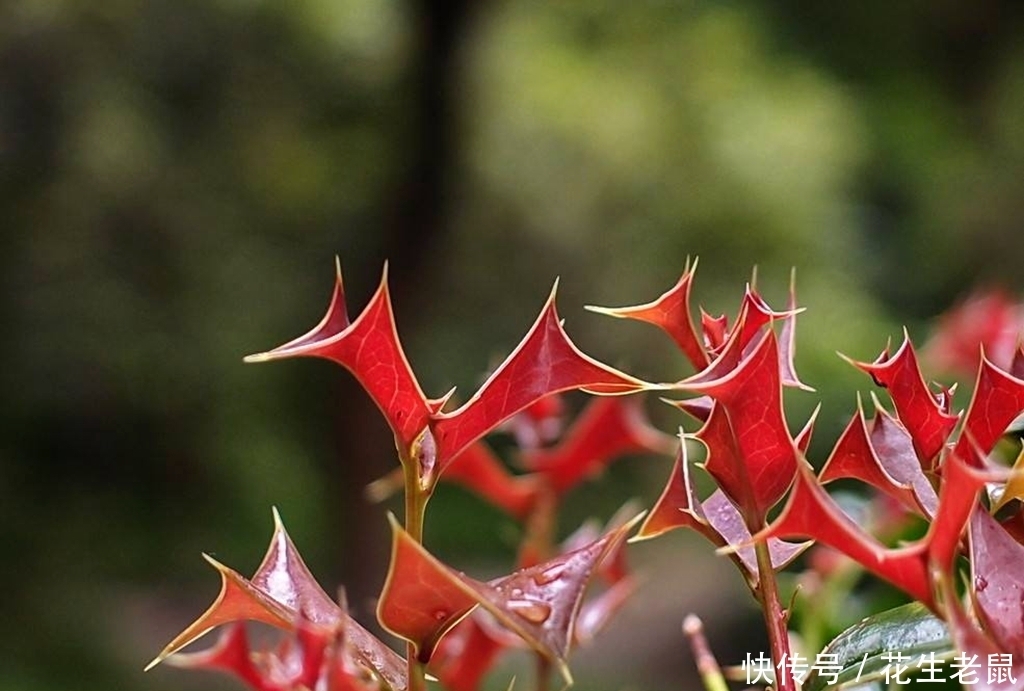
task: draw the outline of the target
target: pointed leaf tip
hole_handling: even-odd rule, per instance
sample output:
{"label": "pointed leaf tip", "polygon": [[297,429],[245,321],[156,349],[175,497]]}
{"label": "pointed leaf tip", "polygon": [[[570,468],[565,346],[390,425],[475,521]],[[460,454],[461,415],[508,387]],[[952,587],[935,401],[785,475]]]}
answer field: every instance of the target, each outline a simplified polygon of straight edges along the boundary
{"label": "pointed leaf tip", "polygon": [[453,412],[432,414],[433,428],[438,447],[438,464],[442,472],[452,460],[472,443],[524,408],[552,394],[573,389],[604,393],[623,393],[642,389],[645,384],[641,381],[601,363],[581,352],[569,338],[560,322],[552,295],[545,303],[539,315],[522,341],[467,402]]}

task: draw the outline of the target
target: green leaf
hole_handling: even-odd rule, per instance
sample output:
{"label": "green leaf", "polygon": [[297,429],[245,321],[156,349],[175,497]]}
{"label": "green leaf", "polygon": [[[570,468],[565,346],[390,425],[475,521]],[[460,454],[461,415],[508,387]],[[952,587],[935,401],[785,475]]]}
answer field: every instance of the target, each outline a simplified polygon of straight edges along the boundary
{"label": "green leaf", "polygon": [[803,687],[805,691],[821,691],[827,687],[836,688],[865,684],[884,678],[886,668],[890,663],[885,654],[899,652],[915,663],[923,655],[934,653],[937,659],[955,656],[954,645],[945,624],[920,603],[910,603],[867,618],[838,635],[822,652],[835,655],[840,671],[835,685],[830,684],[831,674],[820,674],[813,668]]}

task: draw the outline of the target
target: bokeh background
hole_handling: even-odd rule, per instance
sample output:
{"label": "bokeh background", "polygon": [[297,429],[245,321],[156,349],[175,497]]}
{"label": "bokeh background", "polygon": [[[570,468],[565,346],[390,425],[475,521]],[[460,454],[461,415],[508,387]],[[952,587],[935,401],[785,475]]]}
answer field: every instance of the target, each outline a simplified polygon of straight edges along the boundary
{"label": "bokeh background", "polygon": [[[388,260],[400,333],[426,392],[471,391],[521,337],[560,275],[560,312],[583,350],[640,376],[664,381],[688,374],[666,341],[650,330],[584,312],[582,305],[646,302],[674,283],[688,255],[701,257],[695,298],[712,312],[733,312],[754,264],[762,291],[781,305],[794,266],[802,306],[798,368],[819,393],[787,400],[794,426],[822,399],[815,460],[821,461],[867,382],[834,354],[870,359],[904,326],[923,340],[935,315],[979,283],[1024,291],[1024,4],[1009,0],[822,3],[808,0],[704,1],[376,0],[9,0],[0,5],[0,402],[0,689],[14,691],[239,688],[218,678],[141,667],[216,594],[217,577],[198,557],[205,550],[246,573],[256,567],[272,528],[270,506],[278,506],[306,559],[329,591],[344,582],[358,617],[368,623],[386,565],[386,508],[365,503],[361,488],[395,464],[386,425],[344,371],[317,360],[246,366],[240,358],[298,335],[318,320],[329,296],[335,254],[341,256],[352,311],[362,308]],[[635,550],[648,572],[644,596],[573,666],[581,689],[691,689],[694,676],[678,627],[686,609],[702,613],[724,658],[764,648],[738,576],[701,542],[675,535]],[[431,505],[427,544],[461,569],[495,570],[511,558],[516,526],[470,496],[445,488]],[[626,498],[655,499],[668,469],[668,459],[630,459],[573,495],[562,532],[590,513],[608,515]],[[668,431],[680,422],[652,401],[651,414]]]}

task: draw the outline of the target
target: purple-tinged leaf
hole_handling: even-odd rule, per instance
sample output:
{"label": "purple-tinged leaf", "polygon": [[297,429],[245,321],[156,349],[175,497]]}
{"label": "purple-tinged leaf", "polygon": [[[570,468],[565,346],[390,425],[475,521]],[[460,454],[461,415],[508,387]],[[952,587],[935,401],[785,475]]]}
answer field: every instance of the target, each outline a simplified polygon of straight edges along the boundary
{"label": "purple-tinged leaf", "polygon": [[[1010,651],[1000,648],[992,638],[975,623],[964,609],[949,579],[941,579],[940,584],[946,608],[945,618],[957,650],[968,660],[977,663],[976,676],[972,679],[975,683],[969,685],[973,691],[1021,691],[1024,687],[1024,664],[1019,651]],[[1003,670],[995,669],[992,663],[999,661],[1010,663]]]}
{"label": "purple-tinged leaf", "polygon": [[[751,545],[751,535],[738,509],[731,503],[722,490],[718,488],[704,503],[699,500],[691,484],[685,441],[683,440],[680,453],[675,462],[667,485],[658,501],[633,540],[640,540],[652,538],[679,527],[687,527],[697,531],[718,547],[732,547],[728,554],[748,575],[748,581],[755,585],[758,580],[758,571],[755,551]],[[790,543],[770,537],[768,543],[773,566],[777,569],[782,568],[803,551],[811,543]]]}
{"label": "purple-tinged leaf", "polygon": [[1024,581],[1021,577],[1024,572],[1024,547],[1015,540],[979,505],[974,511],[970,521],[969,538],[973,592],[976,611],[986,630],[1003,650],[1024,653]]}
{"label": "purple-tinged leaf", "polygon": [[[824,485],[838,479],[851,478],[860,480],[893,497],[906,507],[914,511],[921,511],[930,516],[934,515],[938,498],[921,470],[919,462],[908,433],[879,408],[870,432],[859,400],[858,409],[833,449],[819,476],[819,481]],[[917,493],[919,481],[923,485],[919,490],[927,496],[928,508],[923,507]],[[876,449],[875,438],[882,449]],[[885,460],[880,456],[885,453]]]}
{"label": "purple-tinged leaf", "polygon": [[[722,547],[729,547],[727,554],[735,554],[747,575],[749,583],[756,584],[759,580],[759,572],[755,550],[752,544],[752,536],[740,512],[719,488],[702,503],[702,510],[711,528],[720,536],[723,542]],[[783,568],[811,545],[810,541],[795,543],[769,537],[768,542],[772,566],[776,570]]]}

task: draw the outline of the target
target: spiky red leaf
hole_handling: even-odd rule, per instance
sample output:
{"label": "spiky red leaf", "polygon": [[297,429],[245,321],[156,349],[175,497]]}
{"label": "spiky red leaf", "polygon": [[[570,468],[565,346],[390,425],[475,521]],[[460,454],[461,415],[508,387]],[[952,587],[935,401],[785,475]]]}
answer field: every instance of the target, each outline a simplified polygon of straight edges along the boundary
{"label": "spiky red leaf", "polygon": [[344,608],[332,602],[315,581],[299,555],[275,510],[275,531],[265,557],[251,581],[207,555],[206,559],[220,572],[222,583],[220,593],[208,610],[169,643],[147,668],[154,666],[218,626],[240,621],[257,621],[294,633],[307,622],[325,631],[340,632],[348,642],[355,664],[386,681],[394,691],[402,691],[407,686],[405,661],[350,617]]}
{"label": "spiky red leaf", "polygon": [[[723,377],[712,380],[693,379],[680,382],[679,387],[709,395],[717,401],[716,406],[698,436],[708,448],[706,467],[748,520],[756,524],[783,495],[791,483],[797,466],[798,451],[790,435],[783,416],[778,354],[775,334],[770,329],[735,368]],[[720,405],[721,413],[715,414]]]}
{"label": "spiky red leaf", "polygon": [[293,613],[283,605],[253,586],[249,581],[233,570],[208,556],[204,555],[208,562],[221,574],[221,589],[213,604],[195,621],[170,642],[150,664],[147,668],[152,667],[193,642],[216,627],[236,621],[256,621],[280,628],[289,629],[292,625]]}
{"label": "spiky red leaf", "polygon": [[[727,340],[720,348],[715,350],[716,356],[706,369],[695,374],[682,382],[688,387],[715,382],[726,377],[740,366],[741,362],[750,355],[750,351],[757,348],[753,341],[772,320],[792,316],[789,312],[774,312],[761,297],[748,286],[741,305],[736,322],[726,336]],[[775,368],[780,371],[777,346],[774,351],[776,355]]]}
{"label": "spiky red leaf", "polygon": [[819,480],[823,485],[841,478],[854,478],[867,483],[893,497],[913,511],[919,511],[930,517],[934,515],[937,504],[937,495],[922,470],[909,435],[901,425],[890,417],[876,404],[877,412],[869,431],[859,400],[858,409],[834,447],[819,476]]}
{"label": "spiky red leaf", "polygon": [[579,351],[564,331],[555,308],[555,293],[553,289],[537,320],[520,344],[466,403],[454,412],[436,414],[433,428],[438,450],[438,460],[440,472],[461,452],[472,443],[510,417],[531,404],[554,393],[581,388],[598,393],[622,393],[644,389],[644,383],[598,362]]}
{"label": "spiky red leaf", "polygon": [[364,310],[355,321],[340,330],[336,330],[348,320],[340,317],[344,312],[340,273],[337,278],[334,296],[324,320],[307,334],[267,352],[246,357],[247,363],[301,356],[313,356],[331,360],[347,368],[356,378],[381,410],[399,441],[408,449],[424,430],[433,411],[412,372],[398,338],[387,282],[386,267],[379,286]]}
{"label": "spiky red leaf", "polygon": [[437,644],[442,636],[477,606],[477,599],[454,572],[431,555],[389,516],[393,535],[390,567],[377,607],[378,620],[388,631],[415,644],[418,659],[422,662],[429,661]]}
{"label": "spiky red leaf", "polygon": [[986,358],[982,356],[973,397],[966,416],[962,432],[955,451],[962,456],[969,456],[965,444],[974,443],[983,454],[987,454],[1012,422],[1024,409],[1024,381],[1001,370]]}
{"label": "spiky red leaf", "polygon": [[654,507],[647,516],[634,539],[639,540],[652,538],[679,527],[689,527],[707,536],[714,541],[714,533],[710,528],[704,515],[700,501],[695,492],[691,481],[686,443],[683,439],[667,483]]}
{"label": "spiky red leaf", "polygon": [[587,307],[593,311],[619,318],[628,318],[650,323],[662,329],[673,339],[680,350],[698,371],[702,370],[709,364],[710,359],[694,328],[691,318],[689,302],[691,289],[696,270],[697,261],[691,266],[688,261],[682,275],[675,285],[654,301],[640,305],[620,308]]}
{"label": "spiky red leaf", "polygon": [[532,471],[539,472],[557,493],[566,492],[584,479],[598,474],[614,459],[624,454],[645,452],[664,453],[671,449],[671,438],[652,427],[647,421],[639,398],[599,397],[592,400],[555,447],[525,451],[522,456],[523,464]]}
{"label": "spiky red leaf", "polygon": [[387,629],[417,645],[420,660],[427,661],[441,637],[478,604],[493,615],[503,626],[516,634],[540,655],[557,664],[566,679],[570,679],[565,662],[585,589],[600,562],[623,540],[636,521],[632,521],[611,531],[585,547],[485,583],[456,572],[439,562],[392,520],[394,538],[393,561],[378,607],[378,618]]}
{"label": "spiky red leaf", "polygon": [[[721,489],[717,489],[707,500],[701,502],[693,489],[690,478],[688,457],[684,440],[671,472],[669,480],[659,499],[634,539],[640,540],[655,537],[678,527],[688,527],[700,533],[718,547],[733,546],[729,554],[748,575],[751,583],[758,583],[758,568],[754,549],[750,546],[751,535],[742,516]],[[782,568],[807,548],[810,543],[791,543],[769,537],[768,544],[773,566],[777,569]]]}
{"label": "spiky red leaf", "polygon": [[935,601],[931,589],[927,564],[928,546],[924,542],[897,549],[887,549],[868,535],[841,510],[822,488],[809,465],[801,463],[798,468],[796,479],[783,510],[775,521],[757,535],[754,539],[781,538],[807,538],[819,541],[833,547],[861,563],[864,567],[903,590],[930,608],[935,609]]}
{"label": "spiky red leaf", "polygon": [[849,360],[852,364],[870,375],[878,385],[887,389],[896,409],[900,421],[910,434],[922,466],[929,470],[934,469],[939,454],[958,420],[958,416],[949,413],[944,400],[940,402],[927,386],[920,372],[912,343],[905,332],[903,342],[896,353],[890,356],[885,352],[874,362],[868,363]]}

